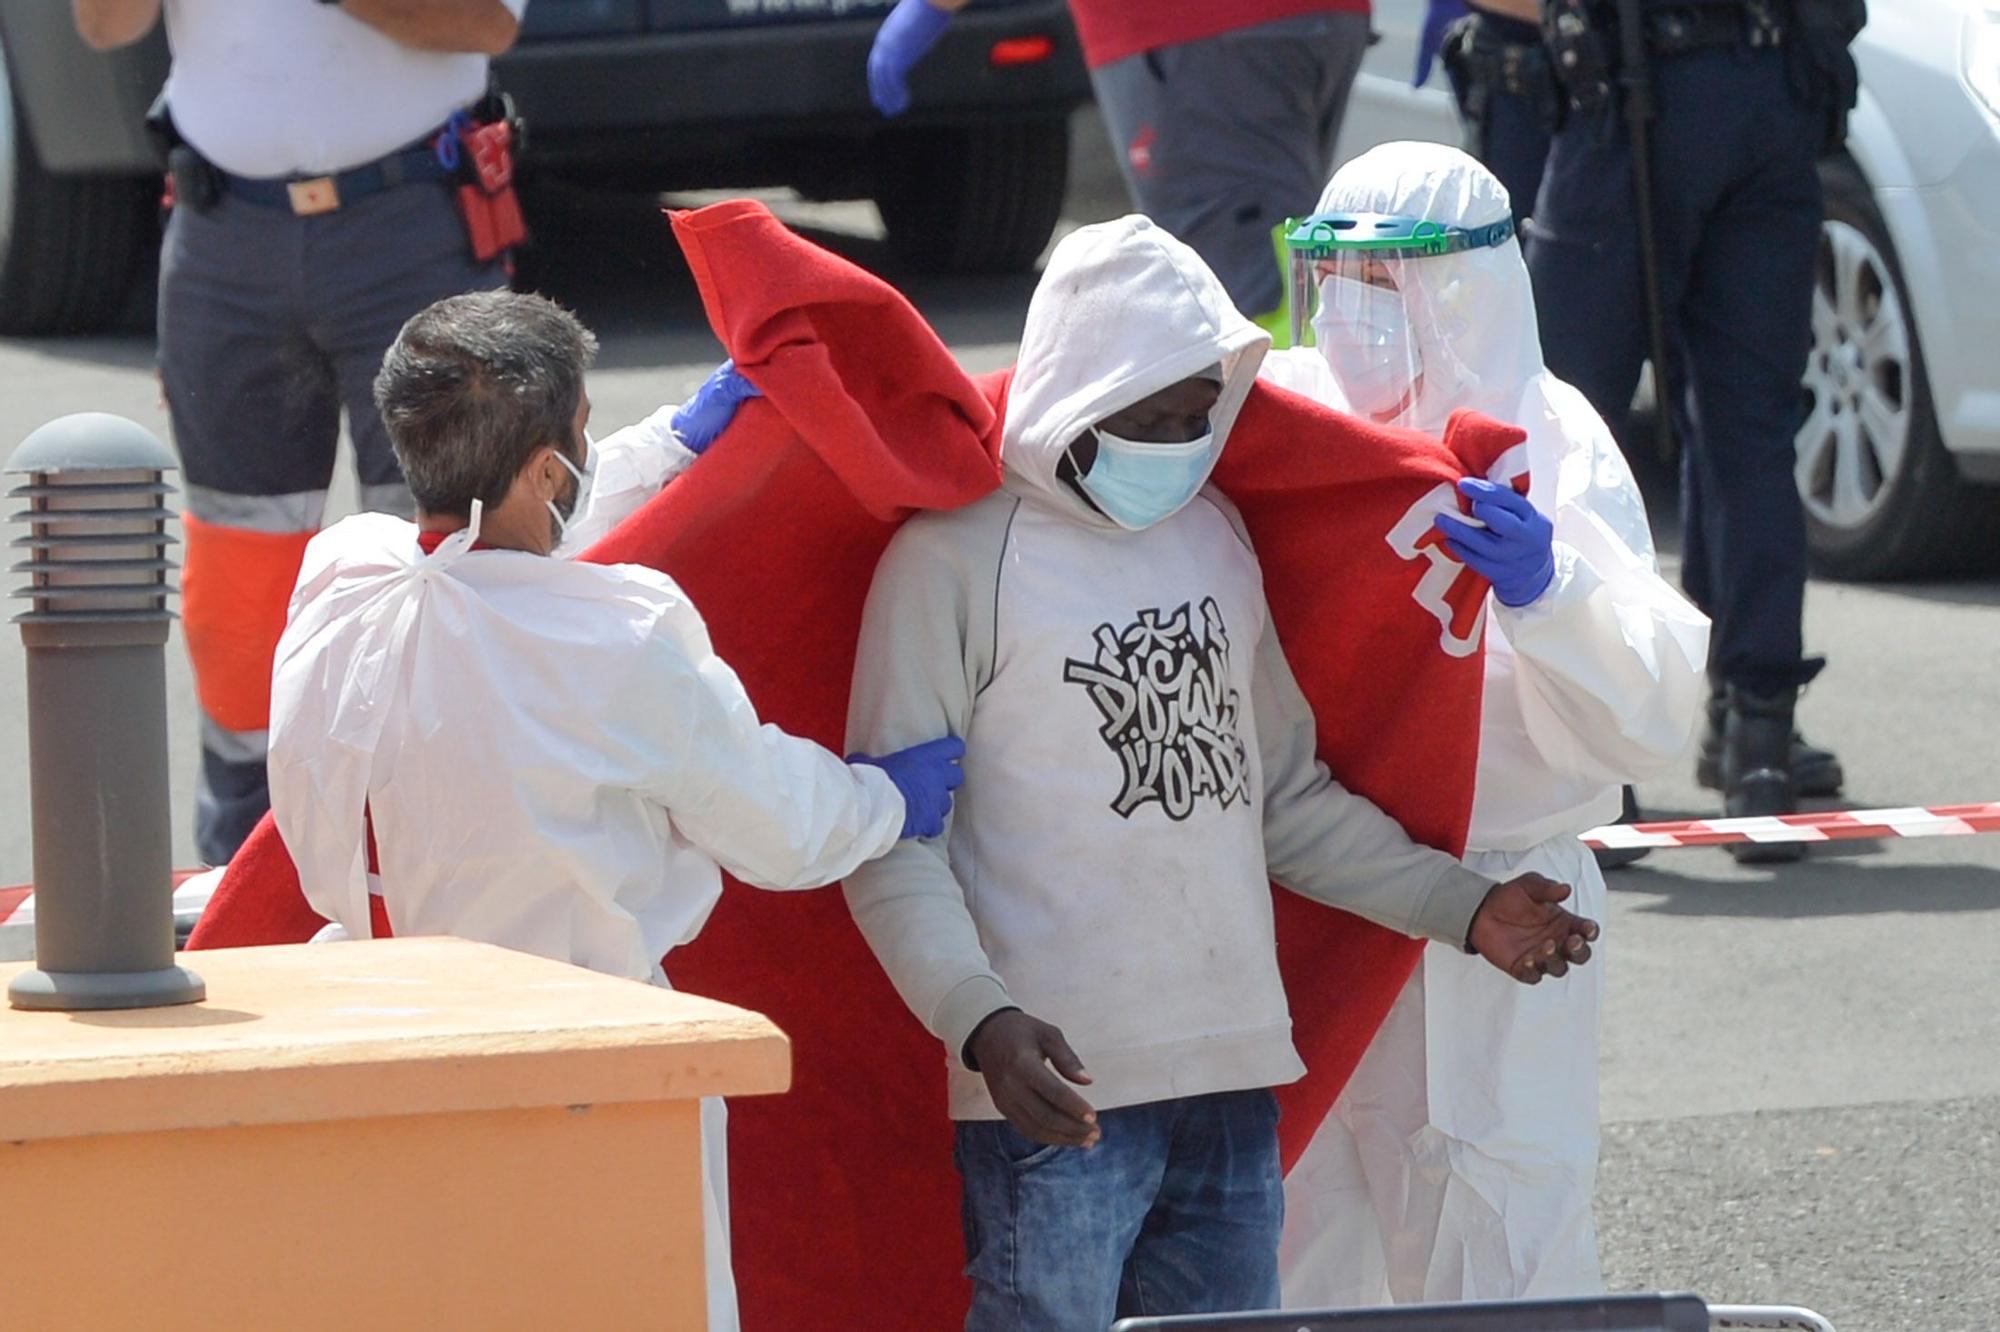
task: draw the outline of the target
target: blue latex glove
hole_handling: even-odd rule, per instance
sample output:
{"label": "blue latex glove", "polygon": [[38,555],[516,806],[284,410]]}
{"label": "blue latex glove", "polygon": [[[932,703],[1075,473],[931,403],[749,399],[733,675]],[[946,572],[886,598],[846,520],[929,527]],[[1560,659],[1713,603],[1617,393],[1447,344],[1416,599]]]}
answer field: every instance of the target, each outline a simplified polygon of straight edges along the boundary
{"label": "blue latex glove", "polygon": [[877,32],[867,63],[867,75],[871,101],[884,117],[895,117],[907,110],[911,100],[907,81],[910,72],[934,46],[950,22],[951,14],[930,4],[927,0],[900,0]]}
{"label": "blue latex glove", "polygon": [[1472,516],[1487,525],[1482,530],[1449,515],[1439,515],[1433,523],[1453,553],[1467,565],[1490,580],[1496,596],[1505,606],[1520,607],[1530,604],[1546,590],[1553,578],[1553,524],[1522,495],[1508,487],[1480,478],[1462,478],[1457,489],[1471,504]]}
{"label": "blue latex glove", "polygon": [[1463,0],[1429,0],[1419,46],[1413,86],[1422,88],[1428,81],[1435,61],[1441,49],[1446,30],[1456,21],[1470,12]]}
{"label": "blue latex glove", "polygon": [[902,834],[903,838],[933,838],[940,835],[952,807],[951,792],[963,784],[964,776],[960,763],[966,749],[963,739],[947,736],[880,757],[857,754],[849,756],[849,763],[873,765],[885,771],[905,799],[906,818]]}
{"label": "blue latex glove", "polygon": [[748,399],[762,396],[762,392],[736,369],[732,359],[725,359],[675,412],[670,419],[671,428],[684,446],[697,456],[703,453],[732,421],[740,404]]}

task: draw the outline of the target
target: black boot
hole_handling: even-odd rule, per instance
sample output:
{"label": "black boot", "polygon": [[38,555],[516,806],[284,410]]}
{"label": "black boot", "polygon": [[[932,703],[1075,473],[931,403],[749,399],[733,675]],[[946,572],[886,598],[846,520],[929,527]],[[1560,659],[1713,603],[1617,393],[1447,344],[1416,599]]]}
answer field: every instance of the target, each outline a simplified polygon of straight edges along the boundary
{"label": "black boot", "polygon": [[[1593,854],[1601,870],[1607,872],[1628,866],[1648,856],[1653,848],[1647,847],[1593,849]],[[1623,790],[1623,805],[1618,822],[1625,825],[1641,821],[1634,788],[1626,786]]]}
{"label": "black boot", "polygon": [[[1722,763],[1726,816],[1734,818],[1795,813],[1797,804],[1790,764],[1795,737],[1793,718],[1796,690],[1760,695],[1734,685],[1727,691],[1723,724]],[[1739,864],[1789,863],[1803,858],[1805,847],[1795,843],[1767,844],[1754,842],[1733,844],[1729,849]]]}
{"label": "black boot", "polygon": [[1793,734],[1791,755],[1794,785],[1800,797],[1827,798],[1838,796],[1844,785],[1844,770],[1836,755],[1830,750],[1812,745],[1795,729]]}
{"label": "black boot", "polygon": [[[1802,798],[1829,798],[1839,795],[1844,785],[1844,770],[1837,756],[1829,750],[1812,745],[1795,729],[1792,736],[1791,765],[1795,793]],[[1702,734],[1696,773],[1698,784],[1707,789],[1721,791],[1724,786],[1722,770],[1722,738],[1727,705],[1726,695],[1718,688],[1708,700],[1706,721]]]}

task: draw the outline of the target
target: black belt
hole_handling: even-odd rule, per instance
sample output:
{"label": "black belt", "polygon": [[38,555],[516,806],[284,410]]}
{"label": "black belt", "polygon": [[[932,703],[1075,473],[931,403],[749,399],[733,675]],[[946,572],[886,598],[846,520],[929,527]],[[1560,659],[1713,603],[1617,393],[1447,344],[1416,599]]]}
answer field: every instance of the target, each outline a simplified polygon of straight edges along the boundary
{"label": "black belt", "polygon": [[453,173],[440,164],[432,148],[425,146],[403,150],[349,170],[326,175],[285,178],[248,178],[217,170],[226,193],[262,207],[284,208],[303,216],[327,213],[352,204],[361,199],[409,183],[447,180]]}
{"label": "black belt", "polygon": [[1755,50],[1780,45],[1786,32],[1774,5],[1762,0],[1741,4],[1696,4],[1667,8],[1650,8],[1644,13],[1648,50],[1656,57],[1668,57],[1714,47],[1747,47]]}
{"label": "black belt", "polygon": [[1488,38],[1496,45],[1541,45],[1543,41],[1542,29],[1538,23],[1495,12],[1485,8],[1480,3],[1468,3],[1468,8],[1478,17],[1483,37]]}

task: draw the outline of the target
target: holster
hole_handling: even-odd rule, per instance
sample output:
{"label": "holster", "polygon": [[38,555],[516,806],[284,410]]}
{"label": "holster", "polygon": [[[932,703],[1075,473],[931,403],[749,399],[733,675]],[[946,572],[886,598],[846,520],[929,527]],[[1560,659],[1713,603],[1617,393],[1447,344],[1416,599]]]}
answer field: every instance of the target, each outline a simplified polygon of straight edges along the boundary
{"label": "holster", "polygon": [[1610,26],[1605,20],[1602,8],[1588,0],[1547,0],[1542,11],[1545,50],[1567,109],[1588,115],[1612,102],[1616,61]]}
{"label": "holster", "polygon": [[1464,121],[1470,132],[1474,156],[1485,157],[1493,98],[1497,93],[1525,100],[1534,107],[1540,125],[1551,133],[1560,128],[1567,106],[1547,51],[1540,40],[1529,42],[1508,39],[1484,16],[1475,12],[1455,22],[1446,32],[1440,55]]}
{"label": "holster", "polygon": [[482,263],[502,258],[529,237],[515,182],[518,161],[525,138],[526,125],[516,113],[511,99],[495,85],[474,109],[461,130],[446,129],[445,134],[458,133],[458,155],[456,195],[474,255]]}
{"label": "holster", "polygon": [[1849,114],[1858,102],[1859,75],[1850,46],[1867,22],[1866,0],[1791,0],[1791,17],[1795,38],[1788,46],[1789,72],[1795,91],[1806,104],[1819,108],[1825,120],[1824,153],[1838,152],[1845,144]]}
{"label": "holster", "polygon": [[161,202],[163,208],[185,207],[204,213],[214,208],[222,196],[223,181],[219,171],[182,138],[175,124],[163,90],[150,108],[144,122],[146,133],[157,161],[167,176]]}
{"label": "holster", "polygon": [[[1468,14],[1447,26],[1439,51],[1439,60],[1445,70],[1461,119],[1477,138],[1481,135],[1489,114],[1491,82],[1491,69],[1482,58],[1477,39],[1478,14]],[[1475,149],[1474,156],[1483,155]]]}

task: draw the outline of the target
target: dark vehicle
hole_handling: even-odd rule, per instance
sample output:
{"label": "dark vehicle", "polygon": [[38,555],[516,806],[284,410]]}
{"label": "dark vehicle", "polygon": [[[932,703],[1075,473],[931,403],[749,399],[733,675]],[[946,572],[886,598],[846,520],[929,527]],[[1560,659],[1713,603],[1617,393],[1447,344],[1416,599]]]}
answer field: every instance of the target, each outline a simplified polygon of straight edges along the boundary
{"label": "dark vehicle", "polygon": [[[592,185],[649,190],[789,186],[810,199],[875,199],[898,262],[924,271],[1020,271],[1034,264],[1059,218],[1067,176],[1069,112],[1088,98],[1088,83],[1064,0],[974,0],[912,77],[913,110],[890,124],[868,104],[864,63],[877,26],[893,0],[530,0],[519,43],[496,67],[530,127],[528,170]],[[65,0],[8,0],[0,6],[0,333],[88,332],[117,315],[156,236],[160,180],[141,122],[166,73],[168,57],[162,34],[117,53],[93,53],[76,36]]]}

